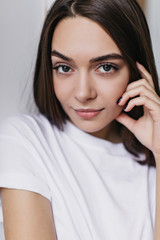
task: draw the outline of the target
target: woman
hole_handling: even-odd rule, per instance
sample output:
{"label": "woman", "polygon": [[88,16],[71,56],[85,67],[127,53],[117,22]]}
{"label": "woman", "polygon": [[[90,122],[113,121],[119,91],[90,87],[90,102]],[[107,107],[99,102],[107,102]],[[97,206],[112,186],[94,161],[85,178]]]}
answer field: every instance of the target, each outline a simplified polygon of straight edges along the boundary
{"label": "woman", "polygon": [[[159,214],[160,202],[160,148],[159,144],[160,136],[160,103],[158,81],[151,45],[150,35],[144,15],[136,1],[102,0],[58,0],[51,8],[45,21],[39,46],[34,81],[34,95],[40,114],[36,115],[24,115],[11,118],[2,125],[0,139],[0,152],[1,156],[0,167],[0,182],[6,240],[33,239],[63,239],[109,239],[152,240],[158,240],[160,236],[160,218]],[[157,177],[156,179],[155,165],[157,169]]]}

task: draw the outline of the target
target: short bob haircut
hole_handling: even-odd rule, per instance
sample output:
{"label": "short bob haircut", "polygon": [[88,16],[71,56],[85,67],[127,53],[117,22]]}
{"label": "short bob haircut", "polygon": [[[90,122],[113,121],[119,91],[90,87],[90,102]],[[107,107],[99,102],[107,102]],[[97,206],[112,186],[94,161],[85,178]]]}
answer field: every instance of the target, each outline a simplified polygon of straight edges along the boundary
{"label": "short bob haircut", "polygon": [[[51,123],[55,125],[60,129],[63,130],[63,124],[67,118],[67,116],[60,104],[55,95],[52,76],[51,49],[52,36],[57,25],[64,18],[80,16],[88,18],[99,24],[111,37],[117,45],[121,52],[130,70],[130,83],[141,78],[138,70],[136,66],[136,60],[140,63],[149,71],[152,76],[156,93],[159,95],[158,77],[155,65],[154,57],[153,55],[149,30],[145,17],[141,9],[136,0],[56,0],[52,7],[50,9],[46,18],[42,31],[39,45],[34,78],[34,96],[35,102],[39,110],[39,112],[46,116]],[[139,161],[140,164],[147,164],[150,166],[155,166],[155,161],[152,152],[141,144],[134,136],[131,132],[118,122],[116,122],[117,129],[121,134],[123,143],[126,149],[135,156],[138,162],[138,155],[145,156],[144,159]],[[140,118],[143,114],[143,107],[135,107],[128,115],[135,119]]]}

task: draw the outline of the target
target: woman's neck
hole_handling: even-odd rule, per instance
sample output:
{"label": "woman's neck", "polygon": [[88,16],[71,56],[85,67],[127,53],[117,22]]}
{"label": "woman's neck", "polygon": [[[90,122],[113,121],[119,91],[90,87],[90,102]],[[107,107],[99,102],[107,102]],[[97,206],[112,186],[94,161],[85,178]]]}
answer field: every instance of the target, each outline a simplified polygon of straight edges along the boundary
{"label": "woman's neck", "polygon": [[89,133],[90,135],[103,139],[107,140],[114,143],[118,143],[122,142],[122,139],[119,132],[117,130],[116,125],[114,120],[112,123],[111,123],[101,130],[97,132]]}

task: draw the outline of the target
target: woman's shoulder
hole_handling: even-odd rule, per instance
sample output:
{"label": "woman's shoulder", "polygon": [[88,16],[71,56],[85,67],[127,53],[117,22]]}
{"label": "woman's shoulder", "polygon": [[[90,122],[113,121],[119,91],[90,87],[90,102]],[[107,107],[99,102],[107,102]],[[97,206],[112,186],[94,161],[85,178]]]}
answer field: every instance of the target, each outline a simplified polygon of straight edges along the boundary
{"label": "woman's shoulder", "polygon": [[35,192],[41,194],[51,200],[51,194],[48,187],[48,183],[46,179],[46,169],[48,166],[48,160],[51,153],[49,141],[45,134],[46,125],[51,128],[52,126],[46,118],[39,114],[22,114],[14,116],[5,119],[0,125],[0,187],[7,188],[22,189]]}
{"label": "woman's shoulder", "polygon": [[9,134],[10,136],[15,134],[18,138],[18,135],[23,135],[23,136],[31,134],[37,135],[41,134],[50,128],[54,129],[53,125],[52,125],[46,117],[41,114],[32,114],[26,113],[28,114],[20,114],[12,116],[2,121],[0,125],[0,136]]}
{"label": "woman's shoulder", "polygon": [[23,114],[19,114],[11,116],[3,120],[0,125],[1,128],[5,126],[7,127],[8,126],[16,126],[18,127],[20,123],[21,126],[24,125],[32,127],[33,125],[38,124],[38,125],[45,124],[48,122],[49,123],[48,119],[44,116],[42,114],[36,113],[21,113]]}

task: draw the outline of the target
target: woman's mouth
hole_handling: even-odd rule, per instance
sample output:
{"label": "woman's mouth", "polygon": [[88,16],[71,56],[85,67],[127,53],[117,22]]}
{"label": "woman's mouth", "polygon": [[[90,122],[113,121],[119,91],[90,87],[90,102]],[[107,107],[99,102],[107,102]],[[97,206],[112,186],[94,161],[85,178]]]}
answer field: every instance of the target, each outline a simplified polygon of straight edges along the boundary
{"label": "woman's mouth", "polygon": [[103,109],[98,110],[94,109],[79,109],[75,110],[75,111],[79,117],[80,116],[82,118],[89,119],[93,118],[99,114]]}

